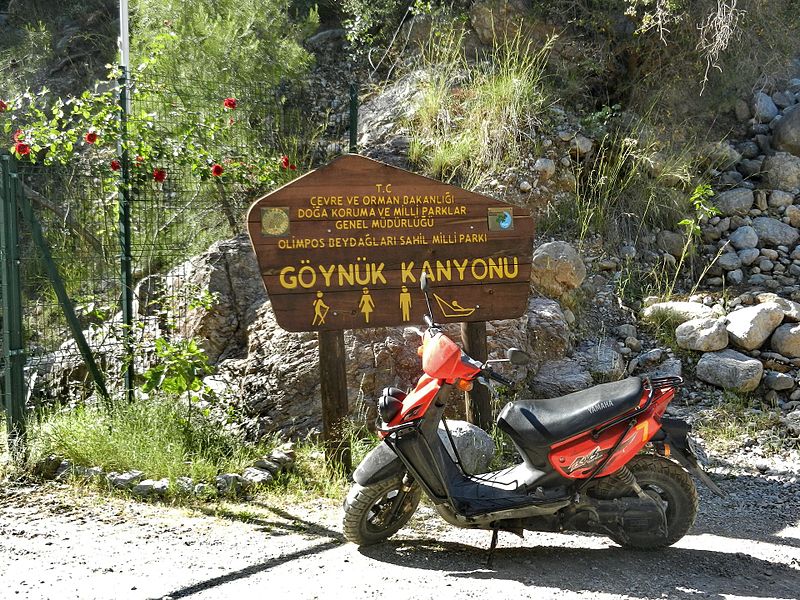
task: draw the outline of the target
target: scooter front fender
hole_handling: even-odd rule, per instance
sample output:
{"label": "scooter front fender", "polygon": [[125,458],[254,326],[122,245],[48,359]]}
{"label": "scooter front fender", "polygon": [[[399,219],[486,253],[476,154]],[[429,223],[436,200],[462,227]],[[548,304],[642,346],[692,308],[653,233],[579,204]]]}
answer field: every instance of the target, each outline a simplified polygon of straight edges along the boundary
{"label": "scooter front fender", "polygon": [[381,482],[403,474],[406,470],[404,465],[397,455],[385,442],[382,442],[368,453],[366,457],[360,463],[353,475],[355,482],[362,486],[366,486]]}

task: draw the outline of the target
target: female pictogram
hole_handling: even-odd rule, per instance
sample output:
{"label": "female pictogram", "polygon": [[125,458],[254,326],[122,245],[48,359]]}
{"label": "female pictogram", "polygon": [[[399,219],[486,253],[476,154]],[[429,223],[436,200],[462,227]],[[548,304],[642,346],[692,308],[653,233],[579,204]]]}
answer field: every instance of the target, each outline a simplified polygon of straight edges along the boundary
{"label": "female pictogram", "polygon": [[373,311],[375,306],[374,302],[369,292],[369,289],[365,287],[362,291],[363,292],[359,302],[359,309],[364,316],[366,324],[370,322],[370,315]]}

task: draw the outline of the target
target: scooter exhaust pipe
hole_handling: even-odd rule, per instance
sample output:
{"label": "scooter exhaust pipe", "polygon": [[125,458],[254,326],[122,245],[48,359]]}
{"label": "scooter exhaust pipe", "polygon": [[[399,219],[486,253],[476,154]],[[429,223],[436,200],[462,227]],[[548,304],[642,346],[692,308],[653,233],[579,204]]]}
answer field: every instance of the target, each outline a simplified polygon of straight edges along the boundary
{"label": "scooter exhaust pipe", "polygon": [[652,498],[640,498],[627,497],[610,500],[592,500],[586,504],[576,506],[574,513],[564,520],[564,529],[584,532],[605,534],[609,532],[628,534],[651,532],[655,535],[661,535],[666,533],[666,515]]}

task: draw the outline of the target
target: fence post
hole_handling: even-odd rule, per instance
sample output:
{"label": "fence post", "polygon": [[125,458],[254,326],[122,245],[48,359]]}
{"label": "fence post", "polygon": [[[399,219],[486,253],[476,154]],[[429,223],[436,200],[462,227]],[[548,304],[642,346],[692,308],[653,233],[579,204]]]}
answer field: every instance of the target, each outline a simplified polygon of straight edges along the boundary
{"label": "fence post", "polygon": [[26,361],[22,322],[22,301],[19,268],[20,264],[18,238],[18,216],[15,198],[19,190],[15,165],[10,156],[4,154],[0,168],[0,194],[2,195],[0,211],[0,258],[2,273],[3,329],[4,393],[9,449],[14,457],[24,456],[25,448],[25,391],[24,366]]}
{"label": "fence post", "polygon": [[129,107],[127,66],[123,66],[118,80],[120,93],[119,97],[120,113],[120,141],[118,147],[121,175],[118,198],[119,202],[118,218],[120,250],[120,271],[123,350],[125,357],[124,386],[126,399],[132,403],[134,399],[134,379],[135,375],[133,353],[133,293],[131,229],[130,177],[127,127]]}
{"label": "fence post", "polygon": [[359,107],[358,102],[358,82],[351,82],[349,88],[350,102],[349,141],[349,153],[357,153],[358,118],[358,111]]}

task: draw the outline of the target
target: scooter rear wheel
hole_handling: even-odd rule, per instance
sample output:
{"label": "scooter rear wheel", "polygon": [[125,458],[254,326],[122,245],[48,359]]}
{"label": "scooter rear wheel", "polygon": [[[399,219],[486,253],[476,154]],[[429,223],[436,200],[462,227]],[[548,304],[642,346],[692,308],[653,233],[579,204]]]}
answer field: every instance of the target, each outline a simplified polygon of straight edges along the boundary
{"label": "scooter rear wheel", "polygon": [[404,492],[401,477],[392,479],[364,487],[358,484],[353,485],[344,503],[344,535],[348,541],[361,545],[368,545],[382,542],[394,534],[408,522],[418,506],[421,496],[420,487],[414,483],[408,492]]}
{"label": "scooter rear wheel", "polygon": [[668,459],[660,456],[644,454],[635,457],[627,464],[642,489],[663,505],[666,516],[667,531],[663,532],[636,532],[625,536],[617,535],[609,535],[613,540],[624,547],[645,550],[654,550],[672,545],[688,533],[696,518],[698,507],[698,496],[695,485],[687,472],[680,466]]}

